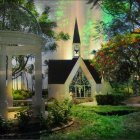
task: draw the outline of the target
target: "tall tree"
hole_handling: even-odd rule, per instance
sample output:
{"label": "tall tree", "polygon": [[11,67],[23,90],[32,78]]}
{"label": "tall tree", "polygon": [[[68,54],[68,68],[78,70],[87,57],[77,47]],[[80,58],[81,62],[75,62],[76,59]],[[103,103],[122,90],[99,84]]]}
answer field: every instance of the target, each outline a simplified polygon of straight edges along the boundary
{"label": "tall tree", "polygon": [[[105,34],[107,38],[105,39],[110,39],[118,34],[123,34],[127,32],[131,33],[135,33],[135,29],[140,27],[140,1],[138,0],[120,0],[122,1],[114,0],[87,0],[89,4],[93,3],[93,6],[99,5],[101,9],[104,13],[105,12],[109,17],[110,15],[112,20],[110,20],[107,22],[104,21],[104,19],[101,19],[99,22],[98,21],[96,26],[97,30],[96,30],[101,37],[103,33],[104,34]],[[139,32],[136,33],[139,34]]]}
{"label": "tall tree", "polygon": [[100,70],[106,79],[111,81],[114,80],[118,82],[122,82],[128,80],[133,73],[134,73],[140,77],[140,35],[138,34],[127,34],[123,35],[120,35],[116,36],[109,41],[107,43],[102,45],[101,49],[96,53],[93,62],[97,69]]}
{"label": "tall tree", "polygon": [[123,82],[127,81],[130,77],[131,75],[135,75],[137,78],[138,84],[140,87],[140,1],[138,0],[120,0],[122,1],[114,0],[88,0],[89,5],[90,3],[94,4],[92,8],[98,4],[102,10],[110,16],[111,16],[111,20],[107,22],[103,21],[105,20],[100,20],[96,26],[97,33],[101,35],[97,36],[99,37],[103,35],[105,36],[105,43],[100,46],[102,46],[100,50],[95,54],[95,59],[94,57],[93,62],[96,68],[103,74],[106,79],[110,81]]}
{"label": "tall tree", "polygon": [[[46,7],[44,11],[40,16],[38,13],[35,7],[34,0],[0,0],[0,30],[4,30],[23,31],[37,33],[37,32],[42,30],[42,31],[41,35],[46,38],[48,43],[44,47],[45,50],[50,50],[52,51],[56,49],[57,45],[55,41],[58,40],[67,40],[69,39],[69,35],[62,32],[58,33],[55,33],[55,31],[53,29],[57,26],[55,22],[50,20],[49,17],[50,8],[48,7]],[[16,59],[18,65],[14,66],[13,69],[13,73],[12,73],[14,77],[18,77],[25,68],[30,56],[32,55],[27,55],[29,56],[21,56],[15,57],[14,55],[13,59]],[[38,21],[38,25],[37,25],[33,23],[37,23]],[[41,30],[39,29],[40,27],[41,29]]]}

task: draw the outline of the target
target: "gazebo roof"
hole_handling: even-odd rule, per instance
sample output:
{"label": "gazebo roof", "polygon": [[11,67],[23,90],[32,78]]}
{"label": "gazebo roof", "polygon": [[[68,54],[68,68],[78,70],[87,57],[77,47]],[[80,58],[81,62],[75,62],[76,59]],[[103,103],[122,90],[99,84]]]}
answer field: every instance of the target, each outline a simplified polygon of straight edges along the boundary
{"label": "gazebo roof", "polygon": [[36,19],[32,13],[24,7],[15,5],[13,4],[3,3],[5,4],[0,4],[0,30],[11,31],[18,31],[26,33],[31,33],[39,35],[42,33],[41,30],[41,29]]}

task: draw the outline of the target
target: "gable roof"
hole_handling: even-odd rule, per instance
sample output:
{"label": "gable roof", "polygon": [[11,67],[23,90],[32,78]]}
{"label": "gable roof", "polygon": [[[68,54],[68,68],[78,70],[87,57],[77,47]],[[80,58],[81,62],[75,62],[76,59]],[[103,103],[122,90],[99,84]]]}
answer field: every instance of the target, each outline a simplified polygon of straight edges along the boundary
{"label": "gable roof", "polygon": [[75,22],[74,34],[73,37],[73,43],[80,43],[80,37],[78,28],[77,19]]}
{"label": "gable roof", "polygon": [[76,58],[75,58],[71,60],[49,60],[48,68],[49,66],[48,73],[48,83],[51,84],[64,84],[71,71],[75,64],[78,59]]}
{"label": "gable roof", "polygon": [[[71,60],[50,60],[48,66],[49,66],[48,73],[48,84],[64,84],[73,68],[76,63],[78,59],[79,58],[74,58]],[[91,65],[89,60],[83,60],[87,68],[91,74],[96,83],[99,84],[101,83],[101,79],[99,74],[92,65]]]}
{"label": "gable roof", "polygon": [[96,69],[95,69],[93,65],[92,66],[89,60],[84,60],[84,62],[92,76],[96,83],[99,84],[101,83],[101,79],[99,74]]}

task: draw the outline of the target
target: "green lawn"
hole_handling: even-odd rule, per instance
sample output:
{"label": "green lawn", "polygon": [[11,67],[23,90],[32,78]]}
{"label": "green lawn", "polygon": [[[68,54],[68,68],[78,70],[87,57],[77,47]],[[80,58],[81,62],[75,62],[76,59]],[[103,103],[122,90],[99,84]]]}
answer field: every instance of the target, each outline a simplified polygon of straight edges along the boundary
{"label": "green lawn", "polygon": [[140,110],[137,111],[139,112],[136,112],[126,115],[121,116],[115,115],[110,116],[106,115],[99,115],[98,112],[109,112],[123,110],[132,110],[136,109],[131,107],[117,106],[103,106],[91,107],[76,105],[75,104],[72,108],[72,112],[71,114],[74,119],[75,117],[75,124],[69,128],[66,129],[60,132],[58,132],[54,134],[45,135],[40,138],[43,140],[102,140],[111,140],[115,139],[116,140],[123,139],[132,140],[136,139],[140,139]]}

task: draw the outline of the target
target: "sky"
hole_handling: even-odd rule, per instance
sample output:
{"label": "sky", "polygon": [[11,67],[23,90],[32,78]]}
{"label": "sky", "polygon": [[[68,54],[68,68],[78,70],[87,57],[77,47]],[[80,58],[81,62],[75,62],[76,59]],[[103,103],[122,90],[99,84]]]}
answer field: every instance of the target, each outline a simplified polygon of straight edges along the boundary
{"label": "sky", "polygon": [[81,53],[83,58],[85,59],[89,59],[93,57],[91,53],[93,49],[94,50],[98,50],[100,48],[102,41],[102,39],[96,41],[93,39],[93,35],[95,34],[94,26],[95,26],[98,19],[99,21],[102,17],[103,16],[101,10],[96,8],[92,9],[91,8],[92,5],[88,5],[85,0],[35,0],[36,7],[38,12],[41,13],[42,13],[45,6],[49,6],[51,8],[50,15],[49,15],[52,20],[56,21],[56,22],[58,26],[55,30],[56,30],[56,32],[64,31],[64,32],[69,34],[71,38],[70,39],[69,41],[61,41],[57,42],[59,46],[55,52],[53,53],[49,53],[48,55],[49,59],[71,59],[73,58],[72,53],[72,42],[74,29],[75,19],[77,19],[79,30],[81,41]]}

